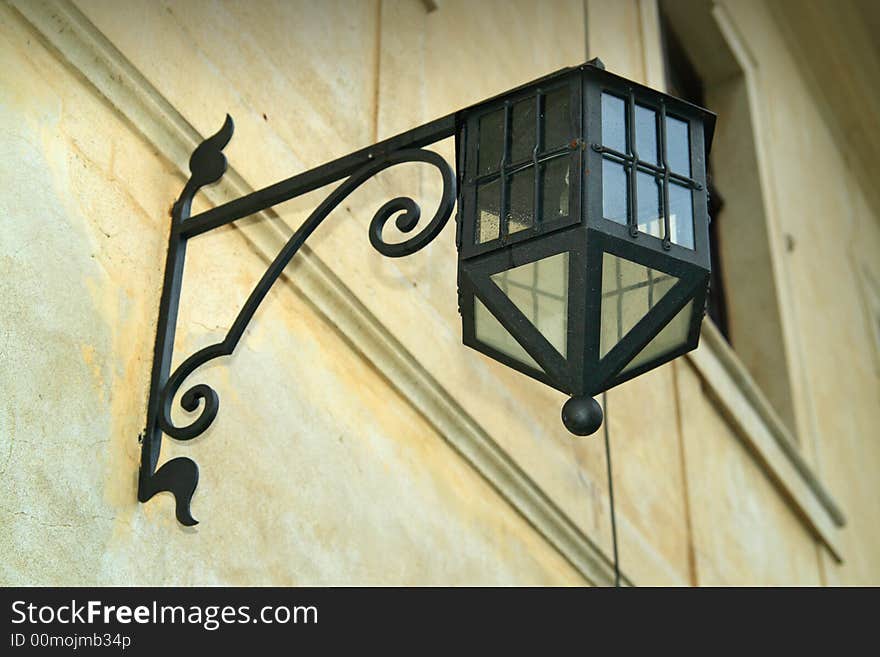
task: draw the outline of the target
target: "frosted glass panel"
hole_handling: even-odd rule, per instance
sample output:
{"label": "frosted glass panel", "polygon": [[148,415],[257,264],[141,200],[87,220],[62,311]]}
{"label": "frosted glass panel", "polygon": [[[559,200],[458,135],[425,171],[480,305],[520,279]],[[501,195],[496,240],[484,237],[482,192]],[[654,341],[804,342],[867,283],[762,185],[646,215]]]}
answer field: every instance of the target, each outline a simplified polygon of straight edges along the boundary
{"label": "frosted glass panel", "polygon": [[568,278],[569,256],[567,252],[552,256],[493,275],[491,279],[559,353],[565,358],[567,349],[568,318],[567,314],[568,298]]}
{"label": "frosted glass panel", "polygon": [[693,301],[690,301],[642,350],[622,369],[621,374],[671,352],[683,346],[687,340],[693,313]]}
{"label": "frosted glass panel", "polygon": [[692,191],[688,188],[670,181],[669,188],[670,218],[670,240],[675,243],[690,249],[694,249],[694,237]]}
{"label": "frosted glass panel", "polygon": [[623,224],[627,224],[627,207],[628,199],[627,178],[623,165],[609,159],[602,160],[603,214],[604,218]]}
{"label": "frosted glass panel", "polygon": [[662,237],[663,217],[661,213],[661,205],[660,200],[661,188],[653,175],[642,171],[637,171],[637,180],[638,227],[640,231],[657,237]]}
{"label": "frosted glass panel", "polygon": [[600,344],[600,357],[604,357],[659,301],[679,280],[675,277],[605,252],[603,257]]}
{"label": "frosted glass panel", "polygon": [[483,175],[498,170],[503,153],[504,135],[504,109],[499,109],[482,117],[479,122],[478,165],[479,174]]}
{"label": "frosted glass panel", "polygon": [[542,200],[541,221],[548,222],[569,215],[569,158],[566,156],[545,162],[540,165],[542,190]]}
{"label": "frosted glass panel", "polygon": [[534,179],[534,167],[529,167],[514,174],[510,178],[509,196],[507,217],[508,221],[508,233],[512,234],[530,228],[534,225],[534,194],[535,190]]}
{"label": "frosted glass panel", "polygon": [[500,234],[500,178],[479,186],[477,192],[477,215],[476,238],[477,243],[484,243],[498,238]]}
{"label": "frosted glass panel", "polygon": [[666,123],[667,162],[671,171],[687,177],[691,176],[690,157],[690,146],[687,122],[678,119],[667,115]]}
{"label": "frosted glass panel", "polygon": [[542,369],[538,364],[491,313],[488,309],[476,296],[474,300],[475,320],[475,335],[479,341],[518,361],[538,370]]}
{"label": "frosted glass panel", "polygon": [[636,149],[640,160],[654,164],[658,164],[658,154],[656,122],[656,111],[636,104],[635,112]]}
{"label": "frosted glass panel", "polygon": [[602,144],[622,153],[626,153],[626,137],[625,104],[624,100],[612,95],[603,92],[601,102],[602,110],[601,114],[602,136]]}

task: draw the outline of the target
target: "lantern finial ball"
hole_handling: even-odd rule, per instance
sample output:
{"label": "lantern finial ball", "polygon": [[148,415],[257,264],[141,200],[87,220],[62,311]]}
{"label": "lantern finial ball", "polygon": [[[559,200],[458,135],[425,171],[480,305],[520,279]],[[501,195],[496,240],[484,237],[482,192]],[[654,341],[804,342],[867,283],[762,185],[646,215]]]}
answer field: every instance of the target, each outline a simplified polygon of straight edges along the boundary
{"label": "lantern finial ball", "polygon": [[592,434],[600,428],[603,420],[603,412],[598,402],[590,396],[571,397],[564,405],[562,409],[562,420],[567,429],[573,434],[580,436],[584,436]]}

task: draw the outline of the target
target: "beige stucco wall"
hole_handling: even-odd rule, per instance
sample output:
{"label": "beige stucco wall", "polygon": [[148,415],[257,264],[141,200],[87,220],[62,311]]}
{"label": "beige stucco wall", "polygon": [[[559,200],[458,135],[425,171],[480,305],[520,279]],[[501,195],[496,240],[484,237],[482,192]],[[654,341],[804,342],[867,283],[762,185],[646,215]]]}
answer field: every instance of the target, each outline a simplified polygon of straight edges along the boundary
{"label": "beige stucco wall", "polygon": [[[306,263],[295,261],[270,294],[233,357],[214,362],[197,375],[221,394],[219,418],[202,437],[187,444],[163,441],[163,460],[184,454],[198,461],[202,473],[192,512],[202,523],[190,531],[176,525],[170,495],[137,504],[136,479],[170,207],[184,181],[181,156],[156,137],[149,117],[120,101],[134,81],[110,77],[96,90],[94,67],[63,34],[46,31],[54,16],[39,3],[0,4],[0,150],[3,330],[0,342],[0,551],[0,582],[30,584],[570,584],[603,583],[611,547],[604,448],[599,438],[572,440],[557,419],[563,396],[461,347],[456,301],[453,225],[426,249],[404,261],[381,259],[369,246],[365,229],[375,208],[402,192],[419,192],[426,212],[438,196],[434,174],[408,166],[385,174],[349,199],[310,240]],[[780,256],[789,313],[794,313],[803,390],[812,423],[798,449],[849,519],[846,528],[833,530],[843,561],[832,558],[805,513],[727,415],[698,360],[681,359],[610,392],[607,419],[613,442],[621,567],[633,584],[880,583],[879,383],[856,263],[878,268],[880,222],[855,184],[770,17],[760,2],[730,2],[722,7],[760,65],[760,95],[772,172],[770,200],[778,231],[797,234],[797,250]],[[227,111],[236,119],[236,134],[225,152],[236,172],[255,188],[561,67],[599,54],[610,70],[650,83],[657,80],[656,8],[652,2],[440,2],[433,12],[418,0],[362,2],[110,2],[79,0],[63,16],[80,16],[112,46],[103,56],[128,60],[148,108],[165,102],[202,135],[214,133]],[[221,229],[196,239],[189,247],[175,359],[221,338],[266,264],[272,232],[295,229],[321,196],[317,193],[281,206],[274,221]],[[322,265],[358,316],[306,281]],[[389,348],[372,349],[357,317],[371,318]],[[473,435],[497,450],[496,469],[476,450]],[[829,217],[845,225],[844,239],[827,240]],[[594,552],[606,568],[585,566]],[[806,165],[818,158],[827,164],[821,172]],[[435,147],[451,160],[449,140]]]}

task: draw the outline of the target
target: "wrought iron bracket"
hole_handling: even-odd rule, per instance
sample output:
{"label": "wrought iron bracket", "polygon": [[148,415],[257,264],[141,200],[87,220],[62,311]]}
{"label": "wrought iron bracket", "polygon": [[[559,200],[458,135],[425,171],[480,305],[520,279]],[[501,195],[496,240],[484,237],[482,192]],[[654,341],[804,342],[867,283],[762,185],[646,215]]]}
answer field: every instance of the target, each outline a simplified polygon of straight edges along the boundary
{"label": "wrought iron bracket", "polygon": [[[220,181],[228,166],[223,150],[233,136],[234,124],[228,114],[220,131],[205,140],[193,151],[189,164],[191,174],[172,210],[172,221],[158,319],[145,429],[141,437],[141,459],[137,498],[144,503],[163,490],[174,494],[177,520],[188,527],[197,524],[189,508],[199,479],[198,465],[188,457],[176,457],[158,467],[163,435],[185,442],[202,434],[215,420],[220,406],[217,391],[205,384],[192,385],[180,397],[181,408],[198,415],[186,425],[177,425],[171,417],[172,404],[186,379],[208,361],[232,354],[265,296],[302,245],[327,216],[355,189],[384,169],[405,162],[424,162],[439,169],[443,185],[439,207],[429,222],[411,238],[399,243],[385,242],[382,235],[385,224],[395,215],[398,229],[410,234],[419,224],[420,208],[411,197],[397,197],[384,204],[375,214],[369,226],[369,241],[382,256],[402,257],[420,250],[438,235],[450,217],[456,202],[456,178],[448,163],[439,155],[423,147],[455,134],[455,115],[449,115],[199,214],[190,218],[192,199],[203,186]],[[223,340],[195,352],[171,370],[174,343],[187,243],[191,238],[340,180],[337,185],[293,234],[255,286]]]}

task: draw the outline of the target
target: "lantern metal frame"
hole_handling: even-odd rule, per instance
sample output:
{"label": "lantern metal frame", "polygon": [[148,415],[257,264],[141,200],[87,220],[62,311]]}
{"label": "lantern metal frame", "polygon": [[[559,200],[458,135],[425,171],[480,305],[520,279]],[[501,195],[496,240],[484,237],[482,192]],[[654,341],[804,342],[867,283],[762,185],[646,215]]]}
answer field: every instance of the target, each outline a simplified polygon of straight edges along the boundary
{"label": "lantern metal frame", "polygon": [[[567,146],[570,153],[569,215],[544,226],[538,223],[507,237],[502,217],[498,239],[477,243],[476,198],[480,176],[464,177],[459,192],[459,303],[465,344],[506,365],[574,397],[594,396],[697,347],[711,268],[708,245],[708,203],[705,164],[714,131],[715,115],[704,109],[610,73],[594,61],[583,66],[562,70],[535,82],[469,108],[458,135],[460,156],[466,159],[465,171],[477,170],[480,119],[501,109],[505,111],[505,142],[500,177],[518,169],[506,169],[511,107],[525,100],[568,85],[572,140]],[[695,241],[693,249],[638,231],[636,208],[630,206],[626,225],[603,218],[602,158],[608,155],[633,170],[649,171],[658,179],[672,180],[691,189]],[[494,274],[565,252],[569,253],[567,355],[562,356],[490,278]],[[609,352],[600,358],[602,258],[606,252],[678,278],[677,282]],[[637,103],[656,110],[660,144],[664,152],[666,112],[687,122],[693,179],[671,172],[665,161],[654,165],[640,160],[631,141],[634,108]],[[535,368],[479,340],[475,333],[475,299],[479,299],[542,369]],[[690,302],[694,308],[686,341],[681,346],[627,370],[621,371]],[[617,152],[602,145],[601,98],[603,91],[627,100],[627,152]],[[669,235],[669,202],[667,193],[662,199],[665,235]],[[627,173],[629,204],[636,203],[633,175]],[[539,159],[532,162],[537,180]]]}
{"label": "lantern metal frame", "polygon": [[[570,187],[569,215],[562,220],[513,235],[502,235],[496,244],[476,244],[473,232],[474,177],[466,177],[472,155],[467,135],[478,115],[545,90],[570,84],[571,130],[574,135],[599,135],[598,95],[604,87],[633,100],[645,97],[665,103],[690,120],[692,161],[704,159],[702,125],[713,126],[715,115],[604,71],[597,59],[581,66],[565,69],[280,182],[191,217],[191,204],[198,189],[221,180],[227,165],[223,151],[235,128],[228,114],[222,128],[195,148],[190,161],[191,175],[174,205],[159,311],[145,429],[139,438],[142,449],[137,498],[144,503],[163,490],[175,495],[177,521],[186,526],[197,524],[189,509],[199,476],[198,465],[187,457],[176,457],[158,466],[163,434],[185,442],[202,434],[215,420],[220,405],[217,393],[205,383],[189,387],[179,398],[180,407],[196,416],[183,426],[172,420],[172,405],[187,378],[208,361],[232,354],[268,291],[309,236],[349,194],[385,168],[409,161],[434,165],[443,180],[440,202],[432,218],[414,236],[396,244],[383,240],[383,227],[392,218],[403,233],[415,231],[420,219],[420,208],[412,198],[396,197],[379,208],[369,225],[369,241],[376,250],[387,257],[407,256],[426,246],[442,231],[458,201],[456,243],[459,253],[459,309],[462,316],[464,343],[515,369],[574,396],[593,395],[656,366],[665,356],[620,375],[629,357],[645,346],[688,301],[703,307],[709,267],[708,249],[700,229],[695,251],[688,250],[602,219],[601,146],[577,138],[553,151],[553,157],[568,156],[579,177]],[[197,351],[171,370],[187,240],[337,181],[341,181],[296,230],[257,283],[223,340]],[[587,294],[601,289],[601,267],[588,267],[606,251],[636,260],[681,279],[648,314],[652,321],[639,323],[587,376],[577,376],[593,358],[599,320],[598,294]],[[491,274],[563,251],[569,252],[569,283],[583,292],[570,304],[568,330],[571,358],[564,359],[490,280]],[[545,370],[536,370],[478,341],[474,333],[474,298],[479,298]],[[456,142],[456,173],[440,155],[423,147],[454,135]],[[695,217],[705,210],[705,169],[697,165],[693,182]],[[699,336],[699,322],[694,322],[687,342],[670,357],[694,348]],[[631,153],[611,153],[638,168],[638,156]],[[668,168],[654,170],[655,175],[669,176]],[[537,146],[532,158],[537,170],[538,160]]]}

